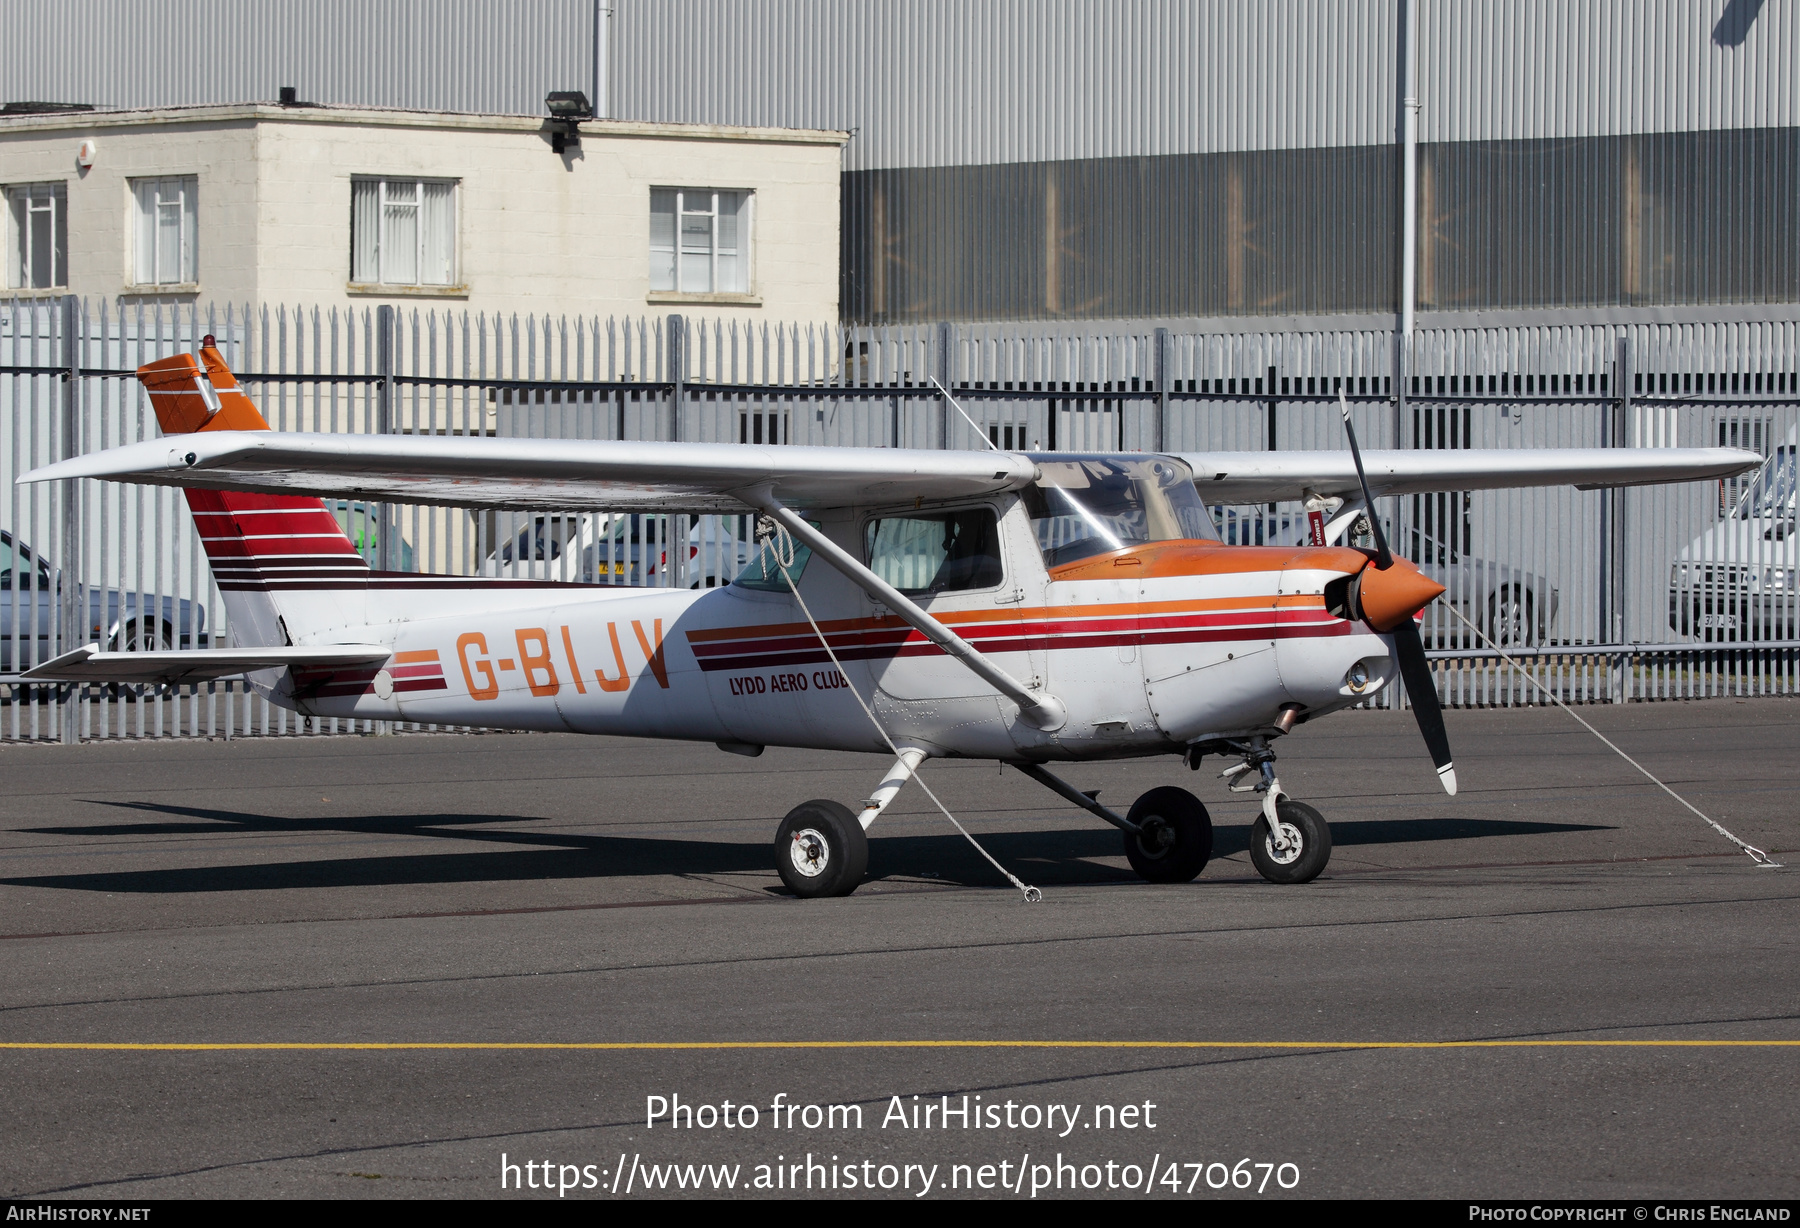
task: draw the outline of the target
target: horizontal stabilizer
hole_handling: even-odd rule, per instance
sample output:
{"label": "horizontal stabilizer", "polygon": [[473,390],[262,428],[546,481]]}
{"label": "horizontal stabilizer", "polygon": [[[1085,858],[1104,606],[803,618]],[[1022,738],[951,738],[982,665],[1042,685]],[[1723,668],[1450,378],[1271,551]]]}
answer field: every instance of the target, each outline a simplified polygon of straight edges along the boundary
{"label": "horizontal stabilizer", "polygon": [[392,649],[373,645],[343,645],[175,651],[101,651],[98,644],[90,644],[61,655],[20,675],[24,682],[65,681],[139,683],[196,683],[234,675],[250,670],[287,667],[323,667],[373,664],[389,659]]}

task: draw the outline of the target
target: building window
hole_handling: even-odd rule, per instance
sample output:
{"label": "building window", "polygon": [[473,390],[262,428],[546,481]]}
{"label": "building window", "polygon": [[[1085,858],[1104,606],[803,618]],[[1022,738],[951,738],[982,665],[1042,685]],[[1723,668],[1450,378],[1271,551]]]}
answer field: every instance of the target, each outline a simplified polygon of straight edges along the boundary
{"label": "building window", "polygon": [[455,283],[456,265],[455,181],[380,179],[353,179],[352,240],[352,282],[394,285],[448,286]]}
{"label": "building window", "polygon": [[652,190],[650,246],[651,290],[696,293],[748,293],[748,245],[752,192],[685,188]]}
{"label": "building window", "polygon": [[8,284],[15,289],[36,289],[66,286],[68,282],[66,229],[67,225],[66,187],[61,182],[15,186],[6,190],[8,206]]}
{"label": "building window", "polygon": [[136,210],[134,278],[137,285],[161,285],[197,282],[197,178],[189,176],[132,181]]}

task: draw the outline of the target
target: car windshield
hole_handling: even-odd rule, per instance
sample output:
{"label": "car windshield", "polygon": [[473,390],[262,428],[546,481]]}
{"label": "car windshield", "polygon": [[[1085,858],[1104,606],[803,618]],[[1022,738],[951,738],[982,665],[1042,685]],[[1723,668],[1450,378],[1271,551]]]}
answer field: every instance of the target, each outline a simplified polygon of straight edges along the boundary
{"label": "car windshield", "polygon": [[516,559],[530,561],[553,561],[560,558],[565,545],[576,537],[580,529],[581,518],[572,517],[537,517],[532,526],[520,532],[514,540],[503,544],[499,552],[500,562],[510,563]]}
{"label": "car windshield", "polygon": [[1781,448],[1764,464],[1739,506],[1738,516],[1742,519],[1780,518],[1791,519],[1795,516],[1796,485],[1797,477],[1796,450],[1792,445]]}
{"label": "car windshield", "polygon": [[1021,492],[1046,564],[1050,567],[1144,543],[1169,540],[1219,540],[1218,533],[1192,482],[1191,471],[1179,461],[1160,456],[1130,459],[1113,456],[1053,456],[1039,459],[1040,480]]}
{"label": "car windshield", "polygon": [[646,535],[652,543],[661,540],[657,519],[654,515],[633,514],[620,516],[609,531],[610,540],[618,545],[628,544],[641,545]]}
{"label": "car windshield", "polygon": [[[29,548],[19,543],[15,557],[14,543],[9,535],[0,534],[0,590],[30,589],[34,586],[31,579],[33,558]],[[36,560],[37,587],[47,591],[51,586],[47,565],[41,560]],[[22,573],[15,586],[15,571]]]}

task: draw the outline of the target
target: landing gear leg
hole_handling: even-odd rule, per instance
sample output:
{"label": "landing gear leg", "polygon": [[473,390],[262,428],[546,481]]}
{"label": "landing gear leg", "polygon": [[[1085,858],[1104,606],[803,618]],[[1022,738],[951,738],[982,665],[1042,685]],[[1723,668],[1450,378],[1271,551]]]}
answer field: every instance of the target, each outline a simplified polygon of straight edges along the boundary
{"label": "landing gear leg", "polygon": [[866,874],[868,853],[866,831],[893,800],[927,754],[921,748],[905,747],[892,767],[856,815],[837,801],[813,800],[796,807],[784,819],[774,840],[774,855],[779,874],[789,889],[802,898],[851,895]]}
{"label": "landing gear leg", "polygon": [[1266,880],[1281,884],[1305,883],[1317,877],[1330,861],[1331,832],[1322,815],[1311,806],[1292,800],[1282,791],[1273,767],[1275,758],[1266,737],[1258,736],[1235,746],[1244,756],[1243,761],[1222,773],[1234,792],[1254,791],[1262,794],[1262,812],[1252,829],[1250,844],[1251,861]]}
{"label": "landing gear leg", "polygon": [[1134,871],[1151,882],[1187,882],[1198,876],[1211,856],[1213,844],[1212,824],[1204,805],[1191,792],[1175,787],[1158,787],[1141,796],[1124,817],[1097,802],[1098,791],[1079,791],[1038,764],[1014,763],[1020,771],[1070,801],[1122,830],[1126,856]]}

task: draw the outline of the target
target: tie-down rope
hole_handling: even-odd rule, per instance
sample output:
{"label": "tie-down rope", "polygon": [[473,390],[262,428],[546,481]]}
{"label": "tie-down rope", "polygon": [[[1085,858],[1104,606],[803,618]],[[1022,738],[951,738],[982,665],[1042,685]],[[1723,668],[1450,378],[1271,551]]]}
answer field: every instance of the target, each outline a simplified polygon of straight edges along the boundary
{"label": "tie-down rope", "polygon": [[[761,562],[766,576],[771,556],[824,649],[867,717],[898,760],[902,757],[896,744],[851,680],[799,592],[790,570],[795,561],[795,545],[787,527],[768,517],[769,532],[758,534]],[[1041,902],[1041,890],[1023,882],[1004,867],[969,833],[931,789],[915,766],[910,775],[949,821],[978,852],[1016,888],[1021,891],[1025,903]]]}
{"label": "tie-down rope", "polygon": [[1445,605],[1447,609],[1472,630],[1523,677],[1602,742],[1648,779],[1723,836],[1735,844],[1761,868],[1782,868],[1764,851],[1740,839],[1678,794],[1579,715],[1559,697],[1535,678],[1454,605]]}

